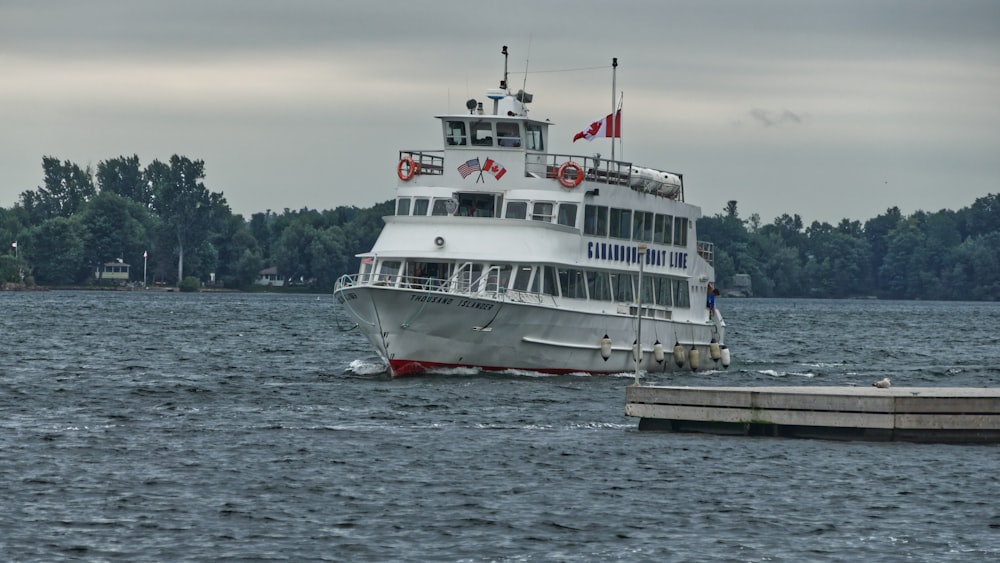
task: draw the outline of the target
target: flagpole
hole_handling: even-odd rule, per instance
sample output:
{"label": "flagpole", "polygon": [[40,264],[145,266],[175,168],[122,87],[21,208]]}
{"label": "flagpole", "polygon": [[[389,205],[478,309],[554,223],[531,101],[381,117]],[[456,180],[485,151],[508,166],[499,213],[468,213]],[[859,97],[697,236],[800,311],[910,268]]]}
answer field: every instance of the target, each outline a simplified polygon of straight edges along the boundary
{"label": "flagpole", "polygon": [[147,267],[148,251],[144,251],[144,275],[143,288],[146,288],[147,282]]}
{"label": "flagpole", "polygon": [[612,102],[611,111],[611,140],[612,138],[611,160],[615,161],[615,151],[614,140],[617,135],[617,117],[615,113],[616,109],[616,75],[618,63],[617,57],[614,57],[612,64],[613,71],[612,88],[612,94],[611,98]]}

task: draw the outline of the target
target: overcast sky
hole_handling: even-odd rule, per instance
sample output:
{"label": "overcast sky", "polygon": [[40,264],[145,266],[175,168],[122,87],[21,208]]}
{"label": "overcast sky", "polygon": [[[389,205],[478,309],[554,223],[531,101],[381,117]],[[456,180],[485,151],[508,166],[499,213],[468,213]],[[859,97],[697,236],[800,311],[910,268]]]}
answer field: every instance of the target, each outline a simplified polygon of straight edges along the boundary
{"label": "overcast sky", "polygon": [[247,216],[266,210],[368,206],[394,197],[398,149],[440,148],[440,126],[433,114],[463,111],[465,99],[479,98],[502,77],[501,45],[509,45],[511,84],[535,94],[530,116],[553,121],[553,151],[610,155],[608,141],[570,143],[574,133],[611,111],[611,59],[618,57],[617,87],[624,97],[624,159],[645,166],[684,173],[687,199],[712,216],[734,199],[743,218],[757,212],[765,224],[784,213],[799,213],[805,222],[871,218],[896,205],[905,213],[963,208],[1000,187],[1000,1],[629,1],[359,1],[310,0],[28,1],[0,0],[0,207],[12,207],[21,192],[43,184],[43,155],[95,168],[100,161],[137,154],[142,165],[177,154],[205,161],[207,189],[224,194],[234,212]]}

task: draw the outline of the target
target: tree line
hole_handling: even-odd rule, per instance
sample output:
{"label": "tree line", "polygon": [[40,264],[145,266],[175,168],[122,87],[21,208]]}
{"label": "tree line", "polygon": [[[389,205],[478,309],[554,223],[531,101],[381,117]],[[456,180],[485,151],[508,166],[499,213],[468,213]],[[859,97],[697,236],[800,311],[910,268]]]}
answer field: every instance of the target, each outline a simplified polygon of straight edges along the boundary
{"label": "tree line", "polygon": [[[394,213],[392,199],[369,208],[345,207],[322,211],[308,209],[256,212],[249,219],[233,214],[222,194],[205,188],[205,162],[175,155],[166,162],[155,160],[143,168],[137,155],[100,161],[95,170],[52,157],[42,158],[43,186],[22,193],[12,208],[0,208],[0,241],[11,241],[11,248],[0,254],[0,282],[22,282],[56,286],[100,283],[99,265],[119,260],[132,265],[132,280],[141,281],[145,253],[148,281],[177,286],[186,277],[237,289],[249,288],[263,268],[273,266],[288,281],[328,291],[340,275],[358,271],[357,253],[369,251],[382,227],[382,216]],[[841,298],[868,297],[911,299],[1000,300],[1000,194],[990,194],[957,211],[918,212],[905,217],[896,206],[865,222],[843,219],[836,225],[815,221],[806,227],[801,216],[784,214],[765,226],[756,214],[745,220],[738,215],[737,201],[729,201],[721,213],[698,220],[698,239],[714,243],[717,286],[725,290],[736,274],[750,274],[756,296]]]}
{"label": "tree line", "polygon": [[715,243],[716,277],[723,289],[736,273],[750,274],[756,296],[841,298],[858,297],[933,300],[1000,300],[1000,194],[990,194],[957,211],[943,210],[931,213],[919,211],[905,217],[896,206],[865,222],[842,219],[836,226],[815,220],[807,228],[798,214],[783,214],[770,224],[763,225],[756,214],[745,220],[739,217],[736,201],[729,201],[722,213],[698,221],[698,238]]}
{"label": "tree line", "polygon": [[166,162],[155,160],[143,167],[137,155],[100,161],[95,170],[49,156],[42,158],[43,184],[34,190],[24,191],[12,208],[0,208],[0,241],[8,241],[7,252],[0,253],[0,281],[54,286],[99,284],[101,265],[119,260],[132,266],[130,279],[142,282],[144,262],[148,282],[174,286],[191,277],[225,287],[243,289],[250,287],[262,268],[273,266],[291,282],[329,290],[341,274],[357,271],[359,264],[353,254],[370,248],[382,227],[381,216],[392,213],[392,200],[368,208],[342,207],[327,211],[308,210],[254,213],[248,220],[232,212],[222,193],[212,192],[205,185],[205,162],[175,155]]}

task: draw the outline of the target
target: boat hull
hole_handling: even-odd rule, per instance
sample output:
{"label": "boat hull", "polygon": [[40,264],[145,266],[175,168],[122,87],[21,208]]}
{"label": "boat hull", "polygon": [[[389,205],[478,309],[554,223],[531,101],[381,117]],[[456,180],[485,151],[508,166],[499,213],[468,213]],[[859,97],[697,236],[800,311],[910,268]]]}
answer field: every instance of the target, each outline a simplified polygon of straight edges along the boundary
{"label": "boat hull", "polygon": [[[467,367],[488,371],[520,370],[551,374],[580,373],[604,374],[634,372],[633,345],[637,319],[609,310],[600,312],[573,310],[554,303],[523,303],[504,298],[496,299],[369,285],[338,288],[336,296],[358,320],[358,326],[386,362],[393,376],[409,376],[445,368]],[[719,365],[710,359],[708,346],[713,337],[722,342],[723,325],[643,319],[643,358],[639,369],[648,372],[693,368],[687,362],[679,369],[669,352],[678,341],[688,350],[694,345],[700,352],[702,370]],[[613,341],[608,359],[602,357],[600,341],[606,334]],[[658,340],[667,351],[663,362],[655,361],[653,347]]]}

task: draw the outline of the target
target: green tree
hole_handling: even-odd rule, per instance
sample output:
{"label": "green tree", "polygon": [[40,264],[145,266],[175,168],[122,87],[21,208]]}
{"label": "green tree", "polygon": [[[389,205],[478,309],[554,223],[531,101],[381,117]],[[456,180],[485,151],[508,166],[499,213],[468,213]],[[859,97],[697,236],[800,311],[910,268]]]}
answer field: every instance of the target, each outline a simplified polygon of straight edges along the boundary
{"label": "green tree", "polygon": [[898,207],[893,207],[886,210],[886,212],[866,221],[864,225],[864,235],[868,242],[871,250],[871,261],[870,270],[873,275],[874,295],[885,296],[888,285],[887,280],[882,277],[883,273],[882,267],[888,250],[889,235],[903,219],[902,214]]}
{"label": "green tree", "polygon": [[150,183],[140,165],[139,157],[136,155],[129,157],[122,156],[99,163],[97,167],[96,181],[101,193],[112,193],[135,202],[147,209],[151,209],[153,205],[153,191]]}
{"label": "green tree", "polygon": [[264,263],[260,254],[252,251],[248,248],[239,259],[236,270],[236,283],[237,287],[247,288],[251,285],[261,269],[263,269]]}
{"label": "green tree", "polygon": [[213,218],[222,213],[230,214],[228,206],[222,194],[209,192],[201,181],[205,176],[204,162],[173,155],[168,165],[157,160],[147,166],[146,176],[151,183],[153,191],[153,209],[160,218],[166,237],[172,241],[177,254],[177,280],[182,280],[184,276],[185,250],[191,248],[201,248],[200,258],[213,254],[211,250],[203,245],[212,227]]}
{"label": "green tree", "polygon": [[1000,232],[1000,193],[996,194],[990,194],[981,198],[977,198],[973,204],[966,210],[968,231],[968,236],[985,235],[993,233]]}
{"label": "green tree", "polygon": [[26,211],[32,225],[39,225],[47,220],[58,217],[68,218],[78,212],[96,193],[90,168],[83,169],[69,161],[61,163],[55,157],[43,157],[44,185],[33,191],[21,192],[21,205]]}
{"label": "green tree", "polygon": [[58,217],[47,221],[41,225],[30,230],[25,236],[24,255],[33,267],[33,273],[37,282],[44,285],[64,285],[84,282],[92,272],[91,267],[97,264],[87,264],[84,245],[85,230],[77,220]]}
{"label": "green tree", "polygon": [[227,218],[216,221],[217,230],[213,235],[213,243],[218,250],[217,273],[217,279],[223,281],[227,287],[248,287],[256,277],[259,267],[248,277],[241,270],[240,265],[248,251],[260,261],[260,254],[258,242],[253,236],[241,216],[230,214]]}
{"label": "green tree", "polygon": [[21,268],[18,260],[12,255],[2,254],[0,257],[0,284],[7,283],[16,283],[20,282],[20,272]]}
{"label": "green tree", "polygon": [[102,264],[118,258],[133,265],[140,262],[145,251],[152,248],[150,232],[155,229],[155,220],[139,203],[110,192],[102,192],[90,201],[77,218],[85,231],[85,259],[92,264]]}
{"label": "green tree", "polygon": [[17,241],[19,234],[26,229],[26,219],[24,211],[17,203],[12,209],[0,208],[0,246],[0,251],[13,253],[12,244]]}

